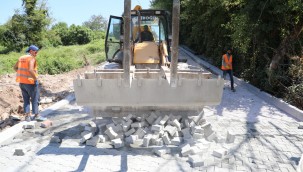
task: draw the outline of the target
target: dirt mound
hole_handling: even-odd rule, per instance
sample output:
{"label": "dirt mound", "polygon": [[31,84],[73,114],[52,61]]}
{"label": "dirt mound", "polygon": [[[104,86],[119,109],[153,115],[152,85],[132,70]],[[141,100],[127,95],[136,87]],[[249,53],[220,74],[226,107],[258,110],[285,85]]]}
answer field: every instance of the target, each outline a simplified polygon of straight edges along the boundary
{"label": "dirt mound", "polygon": [[[21,91],[18,84],[15,80],[15,74],[8,74],[0,76],[0,130],[13,125],[20,120],[24,120],[23,111],[23,101]],[[39,107],[40,111],[48,107],[67,96],[73,89],[72,80],[76,78],[78,74],[82,74],[86,71],[91,71],[93,68],[93,66],[85,66],[87,67],[75,70],[66,73],[55,75],[39,75],[40,85],[40,94],[41,104]]]}

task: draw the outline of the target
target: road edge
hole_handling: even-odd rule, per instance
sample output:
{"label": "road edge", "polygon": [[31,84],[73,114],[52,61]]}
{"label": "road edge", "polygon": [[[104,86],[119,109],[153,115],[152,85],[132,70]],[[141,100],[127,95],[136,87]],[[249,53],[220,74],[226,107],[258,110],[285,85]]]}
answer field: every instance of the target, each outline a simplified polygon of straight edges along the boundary
{"label": "road edge", "polygon": [[[289,104],[281,99],[275,97],[267,93],[262,91],[258,88],[234,76],[234,81],[238,86],[242,86],[252,93],[256,95],[263,100],[279,109],[299,121],[303,121],[303,111],[294,106]],[[221,75],[222,77],[222,71],[218,68],[198,57],[188,50],[188,48],[184,46],[180,46],[180,48],[184,53],[188,55],[197,63],[201,65],[208,70],[213,73],[217,75]]]}
{"label": "road edge", "polygon": [[[10,142],[15,136],[23,131],[23,126],[26,122],[27,121],[23,121],[5,130],[0,133],[0,146],[2,146]],[[71,93],[63,99],[59,101],[47,108],[40,112],[40,115],[44,117],[46,117],[50,114],[57,110],[63,106],[68,104],[74,100],[75,100],[75,96],[74,93]]]}

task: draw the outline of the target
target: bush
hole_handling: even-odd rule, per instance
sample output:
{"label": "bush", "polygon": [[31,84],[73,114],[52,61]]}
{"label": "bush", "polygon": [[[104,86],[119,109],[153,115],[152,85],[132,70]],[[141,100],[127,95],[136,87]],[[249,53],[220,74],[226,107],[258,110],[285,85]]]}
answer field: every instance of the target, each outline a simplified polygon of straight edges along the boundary
{"label": "bush", "polygon": [[[83,45],[66,46],[52,47],[45,47],[40,50],[37,57],[38,67],[39,74],[57,74],[70,71],[74,69],[80,68],[87,64],[94,65],[101,62],[105,61],[104,47],[104,43],[101,43],[101,39],[100,41],[95,41],[89,44]],[[24,53],[17,53],[13,52],[8,54],[0,54],[0,74],[13,73],[13,67],[16,62],[21,55],[24,55]],[[22,51],[23,52],[25,51],[25,47]]]}

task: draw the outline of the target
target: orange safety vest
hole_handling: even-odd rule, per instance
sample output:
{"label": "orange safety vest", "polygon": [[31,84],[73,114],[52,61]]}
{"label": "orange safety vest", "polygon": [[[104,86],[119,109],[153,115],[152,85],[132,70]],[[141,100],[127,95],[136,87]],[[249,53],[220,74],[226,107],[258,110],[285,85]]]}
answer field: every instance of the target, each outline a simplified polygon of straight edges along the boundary
{"label": "orange safety vest", "polygon": [[222,58],[222,64],[221,69],[224,70],[232,70],[232,56],[231,54],[228,58],[227,54],[224,54]]}
{"label": "orange safety vest", "polygon": [[[17,82],[25,84],[34,84],[35,81],[34,80],[31,75],[29,71],[29,67],[30,59],[31,61],[34,57],[30,55],[23,55],[25,56],[21,56],[18,61],[18,67],[17,71],[16,82]],[[35,75],[38,76],[37,71],[37,62],[35,62],[34,67]]]}

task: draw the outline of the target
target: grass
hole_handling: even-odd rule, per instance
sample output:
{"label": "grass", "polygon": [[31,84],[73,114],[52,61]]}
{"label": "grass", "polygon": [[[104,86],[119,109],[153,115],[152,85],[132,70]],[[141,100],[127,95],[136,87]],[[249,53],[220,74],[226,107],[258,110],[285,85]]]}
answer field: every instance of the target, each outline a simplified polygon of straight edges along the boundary
{"label": "grass", "polygon": [[[38,67],[39,74],[57,74],[67,72],[79,68],[83,67],[87,62],[92,65],[94,65],[105,61],[104,42],[103,40],[101,41],[95,41],[85,45],[62,46],[60,47],[42,48],[39,52],[37,57]],[[9,73],[13,73],[13,67],[16,62],[20,56],[24,55],[24,53],[11,52],[7,54],[0,54],[0,75]],[[26,50],[24,48],[23,52]]]}

